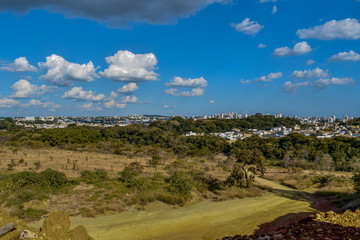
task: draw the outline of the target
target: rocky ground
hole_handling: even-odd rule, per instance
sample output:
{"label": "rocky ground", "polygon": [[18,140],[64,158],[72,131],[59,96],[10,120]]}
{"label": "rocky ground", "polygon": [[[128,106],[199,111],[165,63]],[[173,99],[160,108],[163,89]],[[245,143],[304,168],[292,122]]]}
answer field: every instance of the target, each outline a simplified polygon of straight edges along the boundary
{"label": "rocky ground", "polygon": [[294,239],[305,240],[355,240],[360,239],[360,211],[358,210],[354,212],[348,211],[342,214],[337,214],[333,212],[321,213],[311,216],[290,224],[285,225],[270,233],[259,236],[242,236],[238,235],[233,237],[226,237],[222,240],[292,240]]}
{"label": "rocky ground", "polygon": [[43,227],[39,229],[28,227],[25,222],[15,217],[10,217],[5,210],[0,210],[0,240],[28,239],[58,240],[95,240],[89,236],[86,230],[83,226],[79,226],[71,230],[70,229],[71,224],[69,215],[65,212],[61,211],[54,212],[49,215],[47,219],[44,220]]}

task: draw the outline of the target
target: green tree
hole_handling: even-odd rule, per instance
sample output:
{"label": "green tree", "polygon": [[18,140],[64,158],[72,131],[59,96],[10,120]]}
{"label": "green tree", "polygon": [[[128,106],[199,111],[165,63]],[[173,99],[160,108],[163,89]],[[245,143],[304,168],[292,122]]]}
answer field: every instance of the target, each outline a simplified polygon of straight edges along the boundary
{"label": "green tree", "polygon": [[132,162],[128,165],[126,165],[123,171],[119,172],[120,176],[120,180],[124,182],[128,182],[138,176],[143,172],[144,167],[138,162]]}
{"label": "green tree", "polygon": [[173,173],[172,173],[169,179],[169,191],[174,193],[178,193],[182,194],[189,195],[191,190],[192,190],[194,183],[192,179],[184,172],[175,172]]}

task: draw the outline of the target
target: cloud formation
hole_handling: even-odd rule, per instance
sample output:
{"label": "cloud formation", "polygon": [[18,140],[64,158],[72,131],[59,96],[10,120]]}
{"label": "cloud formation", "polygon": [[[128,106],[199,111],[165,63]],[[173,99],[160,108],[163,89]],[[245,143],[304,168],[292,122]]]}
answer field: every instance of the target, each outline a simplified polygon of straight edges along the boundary
{"label": "cloud formation", "polygon": [[241,79],[240,82],[242,84],[249,84],[252,82],[249,80]]}
{"label": "cloud formation", "polygon": [[272,11],[272,13],[273,15],[277,13],[278,9],[277,6],[274,5]]}
{"label": "cloud formation", "polygon": [[258,48],[265,48],[267,46],[265,44],[261,43],[258,45]]}
{"label": "cloud formation", "polygon": [[90,91],[86,91],[81,87],[73,87],[73,88],[63,94],[62,98],[66,99],[70,99],[80,101],[84,101],[88,100],[95,101],[101,101],[105,99],[105,95],[104,94],[100,94],[96,95],[93,91],[89,90]]}
{"label": "cloud formation", "polygon": [[129,51],[125,50],[126,51],[118,51],[114,56],[110,56],[105,58],[106,61],[110,66],[102,72],[99,72],[101,76],[115,81],[134,82],[154,81],[158,80],[158,75],[153,71],[156,69],[157,61],[156,57],[153,53],[143,54],[135,54]]}
{"label": "cloud formation", "polygon": [[291,81],[287,81],[282,87],[283,92],[290,93],[296,93],[298,90],[299,89],[308,85],[309,85],[309,81],[304,82],[292,83]]}
{"label": "cloud formation", "polygon": [[104,103],[104,108],[113,108],[115,107],[120,109],[124,109],[127,105],[126,103],[121,103],[117,102],[113,99],[105,102]]}
{"label": "cloud formation", "polygon": [[291,78],[296,79],[306,79],[306,80],[318,78],[328,78],[329,76],[328,70],[326,70],[326,71],[317,67],[318,68],[316,68],[312,70],[308,69],[310,70],[298,71],[294,71],[290,76]]}
{"label": "cloud formation", "polygon": [[322,25],[317,26],[306,29],[300,29],[296,32],[300,39],[305,39],[312,38],[316,39],[325,40],[344,39],[351,40],[356,40],[360,38],[360,24],[357,19],[345,18],[347,19],[337,21],[335,20],[329,21]]}
{"label": "cloud formation", "polygon": [[117,93],[128,95],[131,95],[139,88],[136,83],[130,83],[125,85],[124,85],[120,88],[117,89]]}
{"label": "cloud formation", "polygon": [[0,67],[0,71],[19,72],[36,72],[38,69],[35,67],[29,64],[28,59],[27,61],[26,57],[20,57],[16,59],[15,59],[14,63],[4,64]]}
{"label": "cloud formation", "polygon": [[27,107],[25,108],[31,107],[44,108],[49,110],[53,110],[57,108],[60,108],[61,106],[52,102],[44,102],[39,100],[33,99],[26,103],[21,105],[21,107]]}
{"label": "cloud formation", "polygon": [[347,85],[352,84],[354,83],[354,79],[350,77],[351,78],[338,78],[332,77],[334,78],[329,78],[316,80],[316,81],[311,83],[311,86],[318,89],[319,90],[321,90],[333,85]]}
{"label": "cloud formation", "polygon": [[341,52],[335,55],[334,55],[327,60],[331,61],[360,61],[360,54],[357,53],[351,50],[348,52]]}
{"label": "cloud formation", "polygon": [[266,76],[263,76],[255,79],[255,82],[271,82],[275,79],[278,79],[282,77],[283,76],[282,72],[273,72],[275,73],[270,73]]}
{"label": "cloud formation", "polygon": [[0,108],[11,108],[16,106],[20,104],[20,102],[16,100],[9,98],[0,98]]}
{"label": "cloud formation", "polygon": [[87,103],[80,105],[78,105],[77,108],[85,109],[89,111],[101,111],[102,109],[99,105],[95,104],[92,102],[88,103]]}
{"label": "cloud formation", "polygon": [[315,63],[315,61],[311,59],[309,59],[306,63],[306,65],[311,65]]}
{"label": "cloud formation", "polygon": [[170,83],[166,83],[166,86],[177,87],[197,88],[202,88],[207,86],[207,82],[203,77],[191,79],[192,78],[184,79],[180,77],[174,77],[171,81]]}
{"label": "cloud formation", "polygon": [[89,82],[94,81],[95,78],[100,78],[96,72],[97,68],[96,69],[91,61],[89,63],[80,65],[81,64],[73,63],[69,62],[60,56],[54,54],[46,58],[46,62],[42,62],[38,64],[40,68],[47,72],[45,75],[40,76],[40,79],[44,80],[51,84],[58,86],[72,86],[74,81],[84,81]]}
{"label": "cloud formation", "polygon": [[136,103],[138,100],[136,96],[125,96],[121,98],[120,103]]}
{"label": "cloud formation", "polygon": [[285,47],[277,48],[275,50],[273,54],[275,56],[281,57],[284,56],[289,56],[302,55],[308,53],[312,51],[312,49],[305,40],[296,44],[293,49],[290,48],[286,46]]}
{"label": "cloud formation", "polygon": [[49,87],[45,85],[37,86],[39,85],[31,84],[29,81],[21,79],[12,85],[11,87],[14,91],[12,95],[11,94],[11,98],[31,98],[37,95],[42,95],[57,89],[53,87]]}
{"label": "cloud formation", "polygon": [[204,93],[204,89],[200,88],[194,88],[190,90],[192,91],[184,91],[180,92],[179,89],[173,88],[169,88],[171,89],[166,89],[165,92],[166,94],[174,96],[192,97],[197,96],[202,96]]}
{"label": "cloud formation", "polygon": [[256,21],[251,21],[250,18],[247,18],[242,21],[242,22],[237,24],[233,23],[230,25],[235,28],[235,30],[251,36],[255,36],[260,30],[264,28],[264,26],[260,24]]}
{"label": "cloud formation", "polygon": [[60,13],[71,18],[83,17],[101,22],[105,22],[112,26],[124,26],[128,21],[148,22],[154,24],[174,23],[179,17],[187,17],[199,10],[204,8],[207,6],[216,2],[221,2],[224,0],[154,0],[150,1],[144,0],[134,0],[130,1],[126,0],[104,0],[100,1],[96,0],[79,0],[75,1],[71,0],[53,0],[49,1],[45,0],[2,0],[0,3],[0,10],[12,10],[20,12],[26,12],[35,9],[44,9],[51,12]]}

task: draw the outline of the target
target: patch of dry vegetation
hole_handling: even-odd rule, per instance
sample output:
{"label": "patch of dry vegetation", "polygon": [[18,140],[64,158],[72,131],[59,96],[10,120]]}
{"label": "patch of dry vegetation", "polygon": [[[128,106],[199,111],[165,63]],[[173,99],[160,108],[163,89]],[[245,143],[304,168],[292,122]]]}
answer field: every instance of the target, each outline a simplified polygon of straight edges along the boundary
{"label": "patch of dry vegetation", "polygon": [[[243,186],[233,186],[226,183],[231,171],[236,165],[236,160],[223,154],[194,157],[179,158],[170,153],[152,148],[122,152],[121,155],[92,152],[63,150],[54,148],[44,149],[38,149],[2,147],[0,151],[0,170],[4,179],[16,173],[28,172],[39,173],[49,168],[66,174],[67,178],[72,181],[72,185],[61,191],[53,192],[45,192],[40,188],[35,188],[40,197],[32,196],[28,198],[21,196],[16,192],[3,191],[0,196],[11,209],[11,214],[18,215],[30,211],[29,220],[37,219],[42,215],[55,210],[65,210],[71,215],[81,215],[87,217],[125,211],[134,206],[139,209],[143,209],[146,204],[156,201],[160,201],[165,203],[183,205],[191,202],[195,199],[208,199],[219,201],[230,199],[258,196],[264,193],[264,189],[253,185],[247,188]],[[8,199],[17,199],[22,199],[13,205]],[[19,188],[20,191],[29,191]]]}

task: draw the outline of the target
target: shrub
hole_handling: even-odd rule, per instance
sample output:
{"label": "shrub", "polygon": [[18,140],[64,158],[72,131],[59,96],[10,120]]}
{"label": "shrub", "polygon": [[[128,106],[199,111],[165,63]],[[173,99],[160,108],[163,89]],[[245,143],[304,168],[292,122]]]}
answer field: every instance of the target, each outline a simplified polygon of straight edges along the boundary
{"label": "shrub", "polygon": [[35,185],[45,187],[56,188],[60,188],[66,185],[68,182],[65,174],[51,169],[46,170],[39,173],[33,172],[26,172],[28,171],[20,172],[16,173],[9,176],[8,180],[12,182],[14,184],[19,187],[25,187],[31,185]]}
{"label": "shrub", "polygon": [[148,164],[153,167],[154,167],[155,171],[157,167],[157,166],[161,164],[161,159],[159,155],[157,154],[155,154],[155,156],[154,154],[150,160],[148,160]]}
{"label": "shrub", "polygon": [[124,182],[128,182],[129,181],[137,176],[139,176],[143,171],[144,167],[138,162],[133,162],[131,163],[125,167],[123,171],[119,172],[120,178],[120,180]]}
{"label": "shrub", "polygon": [[105,170],[97,169],[95,171],[87,170],[81,171],[81,180],[85,181],[87,183],[92,184],[103,181],[108,179],[108,176],[106,171]]}
{"label": "shrub", "polygon": [[68,181],[65,174],[61,172],[55,171],[57,170],[48,169],[47,170],[40,172],[39,174],[40,180],[41,178],[44,183],[42,186],[52,187],[53,188],[60,188],[64,186],[68,183]]}
{"label": "shrub", "polygon": [[227,185],[232,186],[245,187],[246,185],[245,173],[244,172],[239,166],[237,166],[233,168],[231,174],[227,179],[226,182]]}
{"label": "shrub", "polygon": [[182,172],[176,172],[172,173],[169,179],[169,191],[173,193],[178,193],[182,194],[189,195],[191,190],[192,190],[194,183],[193,181],[186,173]]}

